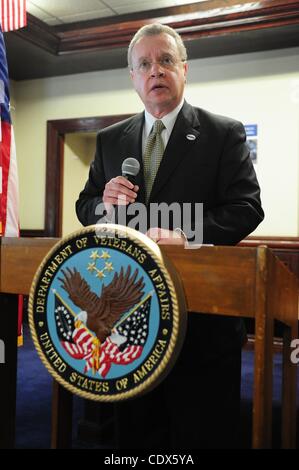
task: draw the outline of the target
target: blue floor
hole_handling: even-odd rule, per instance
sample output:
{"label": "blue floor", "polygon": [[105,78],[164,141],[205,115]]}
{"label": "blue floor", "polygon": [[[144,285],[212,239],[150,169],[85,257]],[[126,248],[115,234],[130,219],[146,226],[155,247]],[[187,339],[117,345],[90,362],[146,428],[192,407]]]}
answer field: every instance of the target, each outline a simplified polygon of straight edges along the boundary
{"label": "blue floor", "polygon": [[[24,346],[18,349],[17,409],[16,424],[16,448],[28,448],[43,449],[50,448],[52,378],[40,360],[36,352],[26,325],[24,331]],[[240,440],[242,448],[249,448],[251,444],[251,421],[253,382],[253,365],[254,355],[253,351],[244,351],[242,359],[241,416],[241,433]],[[273,436],[273,447],[279,448],[280,437],[279,432],[281,395],[282,359],[280,354],[275,354],[274,361],[274,376],[273,393],[274,397],[273,416],[274,427]],[[90,440],[83,442],[77,438],[78,421],[84,416],[84,401],[75,395],[74,400],[74,420],[73,448],[93,448],[104,444]],[[298,398],[299,396],[299,379],[298,381]]]}

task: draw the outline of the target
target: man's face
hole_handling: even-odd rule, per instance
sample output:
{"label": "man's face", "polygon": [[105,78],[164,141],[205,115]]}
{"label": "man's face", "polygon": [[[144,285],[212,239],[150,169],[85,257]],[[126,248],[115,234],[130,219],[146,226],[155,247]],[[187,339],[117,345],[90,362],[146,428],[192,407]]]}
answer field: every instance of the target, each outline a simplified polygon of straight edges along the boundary
{"label": "man's face", "polygon": [[172,111],[182,100],[187,70],[187,63],[183,62],[179,54],[176,43],[173,37],[163,32],[162,34],[142,37],[134,46],[132,52],[132,69],[130,73],[135,89],[143,102],[147,111],[156,117],[160,118]]}

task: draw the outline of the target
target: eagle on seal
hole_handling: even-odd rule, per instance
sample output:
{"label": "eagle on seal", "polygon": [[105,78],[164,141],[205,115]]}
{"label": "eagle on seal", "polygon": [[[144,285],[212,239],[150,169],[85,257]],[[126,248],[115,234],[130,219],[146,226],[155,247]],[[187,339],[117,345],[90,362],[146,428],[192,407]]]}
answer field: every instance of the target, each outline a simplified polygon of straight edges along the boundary
{"label": "eagle on seal", "polygon": [[144,286],[143,277],[136,281],[138,272],[137,268],[131,277],[131,268],[129,265],[125,273],[122,266],[120,273],[115,273],[111,282],[106,286],[102,286],[100,296],[93,292],[86,281],[76,269],[67,268],[66,271],[62,270],[64,278],[58,278],[62,283],[61,287],[67,292],[71,301],[85,313],[86,311],[86,326],[95,333],[102,344],[110,334],[114,325],[118,321],[122,314],[126,312],[141,300],[144,294],[143,290]]}

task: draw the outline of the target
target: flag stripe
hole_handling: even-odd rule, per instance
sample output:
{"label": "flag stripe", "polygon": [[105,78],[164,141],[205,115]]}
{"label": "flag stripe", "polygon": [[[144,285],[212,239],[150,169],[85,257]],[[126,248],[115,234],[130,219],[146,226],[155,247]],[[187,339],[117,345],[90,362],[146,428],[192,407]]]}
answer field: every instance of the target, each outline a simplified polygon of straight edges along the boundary
{"label": "flag stripe", "polygon": [[2,19],[3,31],[8,31],[8,26],[7,22],[8,18],[7,11],[7,2],[1,0],[2,8]]}
{"label": "flag stripe", "polygon": [[26,0],[0,0],[0,19],[3,33],[4,32],[12,31],[18,29],[27,26],[26,8]]}
{"label": "flag stripe", "polygon": [[26,14],[25,5],[25,1],[20,1],[22,2],[18,2],[19,15],[20,21],[19,19],[19,24],[23,26],[23,27],[26,26],[27,22],[26,21]]}
{"label": "flag stripe", "polygon": [[18,177],[15,146],[15,142],[13,129],[11,129],[11,150],[8,175],[7,190],[6,220],[5,236],[14,237],[19,237],[19,217],[18,210],[15,209],[19,207]]}
{"label": "flag stripe", "polygon": [[8,25],[9,31],[12,31],[13,29],[13,19],[14,15],[13,4],[13,0],[8,0],[8,21],[9,27]]}
{"label": "flag stripe", "polygon": [[17,2],[17,4],[15,10],[14,25],[14,29],[17,29],[18,27],[18,23],[19,25],[21,21],[20,12],[20,3],[22,2]]}
{"label": "flag stripe", "polygon": [[2,121],[1,124],[2,130],[1,135],[2,133],[1,148],[0,147],[1,154],[1,158],[0,163],[2,170],[2,182],[1,205],[1,211],[2,233],[4,235],[6,235],[6,231],[7,211],[8,182],[10,162],[10,154],[11,132],[11,126],[6,122]]}

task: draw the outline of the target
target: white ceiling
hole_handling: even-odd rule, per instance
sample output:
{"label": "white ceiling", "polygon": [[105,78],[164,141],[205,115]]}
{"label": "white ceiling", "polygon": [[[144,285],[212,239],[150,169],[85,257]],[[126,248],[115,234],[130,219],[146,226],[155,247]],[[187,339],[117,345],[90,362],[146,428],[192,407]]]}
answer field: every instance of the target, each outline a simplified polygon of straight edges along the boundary
{"label": "white ceiling", "polygon": [[27,0],[26,3],[28,12],[43,21],[50,25],[56,25],[101,18],[124,14],[161,8],[188,4],[191,3],[199,3],[208,0],[117,0]]}

